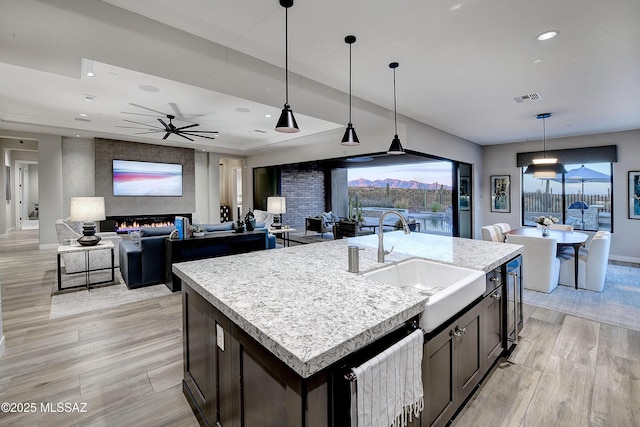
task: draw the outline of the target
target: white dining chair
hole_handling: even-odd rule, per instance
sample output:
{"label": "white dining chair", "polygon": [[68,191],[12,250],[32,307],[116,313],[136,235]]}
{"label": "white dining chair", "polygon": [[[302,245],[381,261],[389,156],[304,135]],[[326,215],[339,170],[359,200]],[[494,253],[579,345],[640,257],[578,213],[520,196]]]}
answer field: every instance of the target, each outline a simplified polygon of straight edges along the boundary
{"label": "white dining chair", "polygon": [[552,224],[548,227],[553,230],[570,231],[574,231],[574,229],[573,225],[567,224]]}
{"label": "white dining chair", "polygon": [[557,256],[557,239],[516,235],[508,234],[506,240],[507,243],[519,244],[524,246],[523,257],[523,263],[522,282],[525,289],[548,293],[552,292],[559,285],[560,261]]}
{"label": "white dining chair", "polygon": [[493,225],[489,225],[481,227],[481,231],[482,239],[488,241],[503,242],[501,237],[502,233],[499,228]]}
{"label": "white dining chair", "polygon": [[510,231],[511,229],[510,225],[507,223],[495,223],[494,226],[495,226],[499,229],[501,236],[501,241],[504,241],[506,237],[506,233]]}
{"label": "white dining chair", "polygon": [[[603,292],[607,269],[611,238],[611,233],[607,231],[598,231],[591,240],[585,254],[583,251],[580,252],[578,262],[578,288],[599,292]],[[575,259],[573,254],[562,254],[560,257],[560,275],[559,282],[563,285],[574,287],[575,281]]]}

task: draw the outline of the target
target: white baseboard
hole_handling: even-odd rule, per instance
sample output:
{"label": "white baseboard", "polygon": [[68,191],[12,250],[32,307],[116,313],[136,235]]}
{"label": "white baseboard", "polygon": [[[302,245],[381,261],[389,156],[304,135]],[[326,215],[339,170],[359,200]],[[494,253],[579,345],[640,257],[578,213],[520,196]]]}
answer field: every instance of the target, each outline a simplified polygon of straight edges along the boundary
{"label": "white baseboard", "polygon": [[1,357],[4,351],[5,347],[5,337],[3,334],[0,338],[0,357]]}
{"label": "white baseboard", "polygon": [[610,260],[617,261],[625,262],[634,263],[640,264],[640,258],[636,257],[631,257],[615,255],[610,255],[609,258]]}

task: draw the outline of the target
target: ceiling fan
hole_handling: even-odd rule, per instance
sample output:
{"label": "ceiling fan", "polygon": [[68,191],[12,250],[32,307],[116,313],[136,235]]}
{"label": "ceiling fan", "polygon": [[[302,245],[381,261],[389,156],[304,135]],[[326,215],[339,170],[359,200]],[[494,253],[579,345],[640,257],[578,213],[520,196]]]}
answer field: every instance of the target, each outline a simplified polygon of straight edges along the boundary
{"label": "ceiling fan", "polygon": [[[157,117],[157,113],[168,119],[168,123],[162,118],[156,118],[162,126],[158,126],[126,119],[122,119],[126,122],[144,126],[145,127],[123,126],[115,126],[121,128],[140,129],[146,131],[134,133],[137,135],[157,133],[165,133],[163,140],[165,140],[171,135],[177,135],[190,141],[194,141],[191,137],[197,137],[209,139],[215,139],[215,137],[203,134],[219,134],[216,131],[192,130],[192,128],[200,125],[197,123],[193,123],[183,126],[177,126],[173,124],[174,118],[183,121],[188,121],[186,116],[182,114],[175,103],[168,103],[175,114],[169,114],[140,105],[132,103],[130,105],[156,113],[154,115],[142,113],[121,112],[127,114]],[[194,117],[202,116],[204,115],[190,115]]]}

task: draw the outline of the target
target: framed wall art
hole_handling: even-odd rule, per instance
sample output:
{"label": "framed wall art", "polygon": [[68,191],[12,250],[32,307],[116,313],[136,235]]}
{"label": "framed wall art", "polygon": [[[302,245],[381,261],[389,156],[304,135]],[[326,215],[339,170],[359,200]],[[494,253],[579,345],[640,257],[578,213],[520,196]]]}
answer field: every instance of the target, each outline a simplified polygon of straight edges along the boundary
{"label": "framed wall art", "polygon": [[504,212],[508,213],[511,212],[510,201],[510,175],[495,175],[490,177],[492,193],[491,200],[491,212]]}
{"label": "framed wall art", "polygon": [[464,210],[468,211],[470,209],[469,204],[469,188],[470,182],[469,178],[460,178],[460,187],[459,192],[460,196],[460,200],[459,204],[460,210]]}
{"label": "framed wall art", "polygon": [[640,219],[640,171],[628,171],[628,199],[629,219]]}

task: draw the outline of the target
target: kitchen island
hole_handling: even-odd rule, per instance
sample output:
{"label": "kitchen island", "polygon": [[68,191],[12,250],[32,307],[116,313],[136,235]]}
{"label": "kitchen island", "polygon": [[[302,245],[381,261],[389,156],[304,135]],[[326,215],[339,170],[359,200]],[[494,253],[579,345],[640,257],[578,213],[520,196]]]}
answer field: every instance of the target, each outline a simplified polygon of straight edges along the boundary
{"label": "kitchen island", "polygon": [[[344,424],[342,407],[334,401],[344,369],[404,333],[405,322],[417,321],[429,298],[428,294],[415,289],[390,286],[347,271],[347,246],[355,244],[366,249],[360,253],[360,272],[381,266],[376,260],[377,236],[363,236],[356,238],[177,264],[172,268],[183,284],[185,393],[202,424],[239,425],[241,419],[245,426],[256,425],[326,426]],[[386,265],[415,256],[489,272],[521,253],[520,246],[414,233],[385,232],[385,247],[396,246],[386,260]]]}

